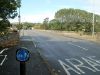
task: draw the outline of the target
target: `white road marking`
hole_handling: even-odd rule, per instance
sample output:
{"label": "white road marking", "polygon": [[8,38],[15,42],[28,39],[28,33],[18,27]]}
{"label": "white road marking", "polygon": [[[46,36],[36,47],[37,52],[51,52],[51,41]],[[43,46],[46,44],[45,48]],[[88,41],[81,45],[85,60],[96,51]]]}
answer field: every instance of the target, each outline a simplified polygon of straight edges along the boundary
{"label": "white road marking", "polygon": [[58,72],[61,72],[59,69]]}
{"label": "white road marking", "polygon": [[[85,71],[89,70],[93,72],[97,72],[100,71],[100,60],[98,60],[95,58],[97,56],[81,57],[82,61],[75,58],[71,58],[71,59],[65,59],[66,62],[63,61],[62,60],[58,60],[59,63],[60,63],[61,66],[64,70],[67,75],[71,75],[72,71],[75,73],[77,73],[79,75],[79,74],[86,74],[86,72]],[[87,70],[84,70],[83,68],[87,69]],[[85,65],[87,63],[88,65]],[[84,63],[82,61],[84,61]],[[83,70],[82,69],[83,69]]]}
{"label": "white road marking", "polygon": [[34,42],[34,47],[37,48],[37,46]]}
{"label": "white road marking", "polygon": [[0,64],[1,67],[5,61],[7,57],[7,55],[0,55],[0,56],[4,56],[4,58]]}
{"label": "white road marking", "polygon": [[78,74],[82,74],[70,66],[68,65],[64,62],[60,60],[58,60],[58,61],[63,68],[65,72],[67,75],[71,75],[72,74],[68,71],[71,70]]}
{"label": "white road marking", "polygon": [[100,64],[100,60],[94,59],[97,57],[95,56],[89,56],[91,57],[86,57],[88,58],[93,61],[94,61],[99,64]]}
{"label": "white road marking", "polygon": [[7,55],[1,55],[4,51],[8,50],[10,48],[6,48],[0,51],[0,55],[2,57],[4,57],[1,63],[0,64],[1,67],[7,58]]}
{"label": "white road marking", "polygon": [[86,58],[82,57],[82,59],[86,62],[93,68],[97,71],[100,71],[100,69],[99,69],[95,66],[99,66],[100,68],[100,64],[94,62]]}
{"label": "white road marking", "polygon": [[70,44],[74,46],[78,47],[86,51],[88,50],[88,49],[80,46],[72,43],[71,42],[67,43]]}
{"label": "white road marking", "polygon": [[[83,62],[77,59],[73,58],[71,59],[64,59],[71,64],[73,66],[79,71],[83,74],[85,74],[85,72],[81,69],[80,68],[82,67],[90,70],[94,72],[97,72],[89,67],[85,66]],[[79,64],[75,64],[73,63],[74,61],[78,63]]]}
{"label": "white road marking", "polygon": [[0,54],[1,54],[5,51],[9,49],[10,48],[6,48],[2,50],[1,50]]}
{"label": "white road marking", "polygon": [[31,40],[33,43],[35,48],[37,48],[37,45],[34,41],[32,37]]}

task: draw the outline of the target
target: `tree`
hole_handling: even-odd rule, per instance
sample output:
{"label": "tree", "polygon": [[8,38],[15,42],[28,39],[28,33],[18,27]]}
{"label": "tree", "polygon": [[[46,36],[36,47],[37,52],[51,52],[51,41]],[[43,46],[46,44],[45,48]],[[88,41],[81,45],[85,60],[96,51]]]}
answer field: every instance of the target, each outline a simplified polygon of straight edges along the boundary
{"label": "tree", "polygon": [[43,22],[44,29],[48,29],[48,26],[49,18],[45,18]]}
{"label": "tree", "polygon": [[24,22],[22,25],[24,29],[31,29],[32,28],[34,24],[32,23]]}
{"label": "tree", "polygon": [[[63,30],[67,30],[70,31],[68,30],[72,31],[74,30],[75,31],[83,31],[81,30],[85,29],[85,32],[91,32],[92,22],[93,13],[88,12],[83,10],[70,8],[71,9],[62,9],[58,10],[55,14],[55,19],[59,20],[59,21],[62,25],[61,26]],[[100,15],[94,14],[95,16],[95,25],[98,24],[100,24]],[[94,28],[97,29],[99,28]],[[98,27],[97,25],[96,27]]]}
{"label": "tree", "polygon": [[50,21],[49,24],[49,29],[58,30],[62,29],[61,28],[61,24],[58,20],[54,19]]}
{"label": "tree", "polygon": [[[19,6],[19,2],[18,1],[20,0],[0,0],[0,25],[2,25],[2,22],[9,21],[9,20],[7,19],[12,18],[12,19],[15,18],[17,15],[17,9]],[[8,27],[10,26],[8,25],[7,25],[4,23],[5,24],[3,28],[5,28],[2,30],[4,30]],[[1,31],[1,26],[0,29]],[[11,22],[9,22],[9,23],[10,23]]]}
{"label": "tree", "polygon": [[85,32],[92,32],[92,23],[88,22],[84,23],[85,24],[84,28],[85,26]]}
{"label": "tree", "polygon": [[19,6],[19,4],[18,0],[0,0],[0,18],[2,19],[15,18],[17,15],[17,9]]}
{"label": "tree", "polygon": [[7,20],[1,20],[0,23],[0,32],[1,32],[7,29],[7,27],[10,27],[10,22]]}
{"label": "tree", "polygon": [[19,31],[20,30],[24,27],[22,26],[24,25],[20,24],[21,25],[17,24],[16,27]]}

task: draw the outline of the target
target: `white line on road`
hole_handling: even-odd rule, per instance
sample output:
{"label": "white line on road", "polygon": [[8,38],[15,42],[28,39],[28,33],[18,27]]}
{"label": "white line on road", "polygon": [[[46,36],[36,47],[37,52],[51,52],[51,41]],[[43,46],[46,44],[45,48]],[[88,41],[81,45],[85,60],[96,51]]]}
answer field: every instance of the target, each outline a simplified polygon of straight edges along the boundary
{"label": "white line on road", "polygon": [[37,48],[37,46],[35,42],[34,43],[33,39],[31,39],[32,43],[33,43],[35,48]]}
{"label": "white line on road", "polygon": [[7,57],[7,55],[0,55],[0,56],[4,56],[4,58],[0,64],[0,66],[2,66]]}
{"label": "white line on road", "polygon": [[86,51],[88,50],[88,49],[80,46],[72,43],[71,42],[67,43],[70,44],[74,46],[78,47]]}
{"label": "white line on road", "polygon": [[37,48],[37,45],[33,39],[32,37],[31,40],[33,43],[35,48]]}
{"label": "white line on road", "polygon": [[10,48],[6,48],[2,50],[1,50],[0,54],[1,54],[5,51],[9,49]]}

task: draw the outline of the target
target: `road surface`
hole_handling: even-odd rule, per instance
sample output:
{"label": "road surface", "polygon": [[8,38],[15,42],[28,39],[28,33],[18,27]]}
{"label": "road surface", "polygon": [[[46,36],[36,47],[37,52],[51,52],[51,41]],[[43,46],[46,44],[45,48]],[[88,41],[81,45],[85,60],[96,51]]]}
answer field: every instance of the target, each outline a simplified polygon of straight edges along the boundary
{"label": "road surface", "polygon": [[[34,45],[32,41],[31,42],[30,37],[25,38],[27,37],[21,39],[25,41],[21,41],[19,45],[13,47],[5,48],[1,49],[0,47],[0,75],[20,75],[20,64],[16,59],[16,50],[21,47],[24,47],[28,49],[30,53],[30,57],[29,61],[26,62],[26,75],[50,75],[50,74],[46,66],[43,62],[44,62],[41,58],[40,56],[35,49]],[[28,38],[29,40],[27,40]]]}
{"label": "road surface", "polygon": [[39,51],[44,58],[45,59],[46,59],[53,69],[54,70],[60,75],[100,75],[100,44],[94,43],[89,41],[83,40],[72,38],[67,37],[60,35],[56,34],[56,33],[44,31],[36,30],[25,30],[24,32],[24,36],[27,37],[31,37],[32,41],[34,41],[36,45],[39,49]]}

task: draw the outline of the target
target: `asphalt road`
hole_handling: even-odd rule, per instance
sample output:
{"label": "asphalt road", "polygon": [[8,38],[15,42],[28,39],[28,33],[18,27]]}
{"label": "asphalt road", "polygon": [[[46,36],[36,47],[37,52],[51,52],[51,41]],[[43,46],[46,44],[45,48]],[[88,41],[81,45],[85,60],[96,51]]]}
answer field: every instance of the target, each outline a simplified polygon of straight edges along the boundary
{"label": "asphalt road", "polygon": [[46,59],[53,69],[54,70],[60,75],[100,75],[100,44],[99,44],[92,42],[84,40],[83,40],[72,38],[67,37],[56,34],[57,33],[43,31],[35,30],[25,30],[24,32],[24,36],[27,37],[31,37],[32,40],[35,41],[36,47],[40,48],[39,49],[39,51],[44,58],[45,59]]}
{"label": "asphalt road", "polygon": [[16,51],[17,47],[11,47],[13,48],[8,48],[0,49],[0,75],[19,75],[19,70],[20,72],[19,68],[19,64],[16,60],[15,54],[16,56]]}
{"label": "asphalt road", "polygon": [[13,47],[5,48],[1,49],[0,47],[0,75],[20,75],[20,61],[19,63],[16,59],[16,50],[21,47],[24,47],[28,49],[30,53],[30,57],[29,61],[26,62],[26,75],[50,75],[50,74],[47,67],[44,63],[44,62],[40,56],[37,52],[31,39],[29,38],[31,37],[25,37],[20,40],[22,40],[19,45]]}

